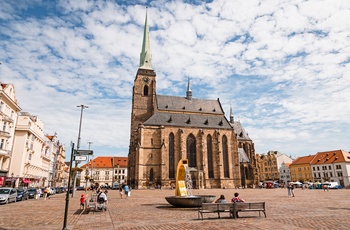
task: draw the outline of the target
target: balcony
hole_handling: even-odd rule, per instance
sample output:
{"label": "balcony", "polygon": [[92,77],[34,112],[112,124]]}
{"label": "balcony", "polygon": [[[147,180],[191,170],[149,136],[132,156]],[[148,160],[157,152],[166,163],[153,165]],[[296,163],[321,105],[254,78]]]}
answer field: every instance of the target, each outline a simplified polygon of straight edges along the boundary
{"label": "balcony", "polygon": [[10,158],[11,156],[11,151],[10,150],[0,149],[0,156],[7,158]]}
{"label": "balcony", "polygon": [[12,123],[15,121],[13,119],[6,114],[0,110],[0,115],[2,116],[2,120],[5,121],[10,122],[8,123]]}
{"label": "balcony", "polygon": [[0,137],[3,137],[10,138],[11,136],[9,132],[1,131],[0,132]]}

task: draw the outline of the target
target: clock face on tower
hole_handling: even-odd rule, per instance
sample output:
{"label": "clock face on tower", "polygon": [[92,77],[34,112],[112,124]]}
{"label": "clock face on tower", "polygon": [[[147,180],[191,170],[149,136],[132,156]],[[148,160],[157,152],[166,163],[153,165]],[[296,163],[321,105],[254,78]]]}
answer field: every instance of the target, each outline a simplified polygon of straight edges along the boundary
{"label": "clock face on tower", "polygon": [[150,80],[149,77],[143,77],[143,81],[146,83],[149,83]]}

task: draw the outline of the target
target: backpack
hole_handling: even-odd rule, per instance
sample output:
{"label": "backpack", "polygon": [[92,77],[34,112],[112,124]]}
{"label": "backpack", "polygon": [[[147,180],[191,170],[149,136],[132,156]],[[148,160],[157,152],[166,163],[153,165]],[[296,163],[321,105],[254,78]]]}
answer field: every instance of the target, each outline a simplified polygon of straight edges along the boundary
{"label": "backpack", "polygon": [[103,192],[100,192],[97,197],[97,201],[100,203],[101,203],[105,202],[105,198],[100,196],[102,193]]}

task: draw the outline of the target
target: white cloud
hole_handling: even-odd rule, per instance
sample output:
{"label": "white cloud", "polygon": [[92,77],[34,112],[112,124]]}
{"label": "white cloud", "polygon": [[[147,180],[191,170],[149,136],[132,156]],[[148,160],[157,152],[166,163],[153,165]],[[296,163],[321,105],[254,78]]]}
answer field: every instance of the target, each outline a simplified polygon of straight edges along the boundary
{"label": "white cloud", "polygon": [[[17,4],[1,1],[0,7],[0,74],[2,82],[14,84],[20,105],[24,110],[40,117],[48,133],[57,132],[61,140],[67,145],[76,141],[80,111],[76,106],[82,104],[91,106],[84,113],[82,132],[82,147],[91,140],[98,154],[128,154],[132,85],[138,67],[141,48],[146,4],[148,8],[148,20],[151,30],[151,44],[153,68],[157,73],[157,94],[185,95],[187,79],[189,76],[194,97],[215,99],[219,97],[227,115],[232,102],[234,117],[239,117],[253,140],[258,153],[274,150],[299,155],[334,149],[349,149],[349,125],[350,81],[349,76],[350,46],[348,42],[350,34],[350,2],[338,0],[320,1],[276,1],[231,1],[215,0],[210,3],[191,4],[180,1],[132,1],[127,5],[128,1],[119,4],[112,1],[65,1],[49,3],[39,2]],[[36,7],[41,7],[39,16],[34,14]],[[106,127],[106,120],[112,121]]]}

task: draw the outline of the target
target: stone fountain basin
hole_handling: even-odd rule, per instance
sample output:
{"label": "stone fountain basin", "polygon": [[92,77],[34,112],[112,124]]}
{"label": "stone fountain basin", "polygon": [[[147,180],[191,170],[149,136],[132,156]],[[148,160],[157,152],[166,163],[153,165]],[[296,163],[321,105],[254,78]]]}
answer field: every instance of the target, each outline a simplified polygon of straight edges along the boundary
{"label": "stone fountain basin", "polygon": [[214,201],[215,197],[214,195],[197,195],[193,196],[182,196],[184,197],[178,196],[173,196],[165,197],[168,203],[176,207],[187,208],[197,207],[201,207],[202,203],[211,203]]}

